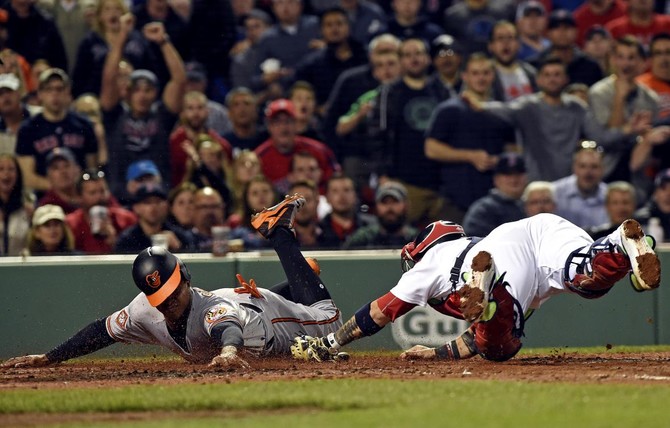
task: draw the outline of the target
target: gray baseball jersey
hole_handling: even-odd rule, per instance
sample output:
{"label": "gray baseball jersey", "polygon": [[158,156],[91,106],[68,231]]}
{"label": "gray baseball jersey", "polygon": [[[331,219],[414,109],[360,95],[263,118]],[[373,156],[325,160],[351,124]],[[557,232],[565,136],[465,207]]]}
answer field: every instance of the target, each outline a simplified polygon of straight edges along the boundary
{"label": "gray baseball jersey", "polygon": [[214,326],[222,322],[231,321],[239,324],[242,329],[245,350],[257,355],[289,354],[293,338],[301,334],[320,336],[336,331],[342,324],[340,313],[332,300],[324,300],[308,306],[289,301],[267,289],[259,288],[262,298],[256,298],[248,294],[236,294],[232,288],[219,289],[210,292],[191,287],[192,301],[186,329],[186,339],[187,349],[182,348],[169,334],[163,314],[148,303],[145,295],[141,293],[127,306],[107,317],[106,322],[107,330],[111,337],[120,342],[162,345],[192,363],[206,363],[220,353],[221,346],[218,340],[211,337],[211,332]]}

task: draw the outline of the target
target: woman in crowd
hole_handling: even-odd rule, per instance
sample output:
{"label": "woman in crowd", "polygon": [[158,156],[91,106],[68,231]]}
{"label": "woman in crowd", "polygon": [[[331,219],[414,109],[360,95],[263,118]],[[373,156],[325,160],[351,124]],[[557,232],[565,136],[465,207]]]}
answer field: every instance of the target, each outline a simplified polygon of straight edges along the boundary
{"label": "woman in crowd", "polygon": [[17,256],[25,248],[33,207],[31,198],[24,194],[22,174],[16,156],[9,154],[0,154],[0,255]]}
{"label": "woman in crowd", "polygon": [[[100,0],[97,6],[96,11],[93,30],[83,39],[79,47],[75,66],[72,77],[73,83],[73,96],[78,96],[83,93],[90,92],[99,95],[103,68],[109,48],[110,42],[119,32],[121,28],[121,16],[129,12],[124,0]],[[148,47],[148,43],[136,28],[129,35],[124,48],[123,57],[133,65],[135,69],[145,68],[152,69]]]}
{"label": "woman in crowd", "polygon": [[71,231],[65,222],[65,215],[62,208],[57,205],[48,204],[37,208],[33,214],[32,223],[32,227],[28,235],[28,243],[27,248],[30,255],[38,256],[72,254],[74,251],[74,238]]}
{"label": "woman in crowd", "polygon": [[245,187],[243,202],[243,214],[242,212],[239,226],[232,230],[231,235],[231,239],[240,239],[243,241],[245,250],[271,247],[271,243],[261,235],[252,227],[251,222],[252,216],[266,208],[274,205],[278,200],[271,183],[263,175],[257,175],[250,180]]}
{"label": "woman in crowd", "polygon": [[194,195],[197,189],[193,183],[187,182],[183,182],[171,190],[168,196],[169,209],[168,222],[185,230],[190,230],[193,226],[194,202],[193,204]]}
{"label": "woman in crowd", "polygon": [[231,186],[234,202],[234,212],[241,217],[244,213],[244,195],[246,187],[253,177],[261,174],[261,166],[260,161],[255,152],[245,149],[240,152],[233,161],[233,165],[230,171],[230,176],[228,181]]}

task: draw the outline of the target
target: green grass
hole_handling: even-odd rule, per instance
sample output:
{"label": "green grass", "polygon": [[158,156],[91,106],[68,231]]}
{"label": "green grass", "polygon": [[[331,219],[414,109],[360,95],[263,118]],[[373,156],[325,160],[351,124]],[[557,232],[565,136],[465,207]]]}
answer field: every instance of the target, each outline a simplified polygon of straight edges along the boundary
{"label": "green grass", "polygon": [[[670,400],[670,385],[627,385],[523,384],[518,382],[442,380],[341,380],[308,380],[283,382],[158,386],[142,385],[108,389],[17,390],[0,392],[0,423],[5,413],[75,413],[98,412],[110,413],[158,411],[151,421],[131,422],[123,426],[184,426],[205,424],[216,426],[233,422],[238,427],[274,426],[363,427],[428,426],[501,427],[535,426],[540,427],[596,427],[667,426],[667,404]],[[182,419],[171,413],[164,419],[160,418],[161,411],[193,412],[198,411],[231,411],[223,417]],[[114,422],[95,426],[119,426]]]}
{"label": "green grass", "polygon": [[[506,428],[539,427],[575,428],[588,427],[669,427],[667,405],[670,401],[670,384],[624,384],[526,383],[511,381],[434,379],[428,378],[420,380],[319,379],[292,381],[250,382],[237,381],[231,384],[136,385],[112,388],[76,388],[0,390],[0,426],[5,426],[3,419],[12,414],[57,414],[54,420],[61,423],[49,426],[141,427],[186,427],[195,426],[274,427],[449,427]],[[532,349],[524,352],[533,354],[603,352],[602,348],[553,348],[545,350]],[[640,352],[670,350],[669,346],[655,347],[616,347],[612,352]],[[112,415],[105,423],[101,414]]]}

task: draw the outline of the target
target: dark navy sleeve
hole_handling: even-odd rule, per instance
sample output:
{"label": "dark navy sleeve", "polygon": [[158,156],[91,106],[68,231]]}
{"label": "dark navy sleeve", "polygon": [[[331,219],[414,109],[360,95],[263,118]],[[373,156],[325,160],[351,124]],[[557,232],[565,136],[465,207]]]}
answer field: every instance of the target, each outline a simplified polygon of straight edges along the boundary
{"label": "dark navy sleeve", "polygon": [[219,340],[221,347],[226,346],[234,346],[238,348],[243,347],[244,342],[242,332],[242,328],[237,322],[227,321],[218,324],[213,327],[211,333],[212,338]]}
{"label": "dark navy sleeve", "polygon": [[93,322],[78,332],[73,336],[46,354],[47,359],[51,362],[60,362],[86,355],[106,347],[116,342],[108,333],[105,324],[107,318],[102,318]]}

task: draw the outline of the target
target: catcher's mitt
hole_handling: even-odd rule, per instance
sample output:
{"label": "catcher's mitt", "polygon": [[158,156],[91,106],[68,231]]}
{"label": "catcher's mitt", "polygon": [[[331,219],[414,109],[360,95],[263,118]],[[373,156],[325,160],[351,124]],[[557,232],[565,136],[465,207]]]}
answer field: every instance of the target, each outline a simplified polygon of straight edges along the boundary
{"label": "catcher's mitt", "polygon": [[328,361],[344,361],[349,359],[349,354],[344,352],[339,352],[330,348],[324,343],[323,338],[316,338],[309,336],[304,335],[294,338],[293,345],[289,348],[294,359],[309,361],[310,360],[314,360],[319,362]]}

